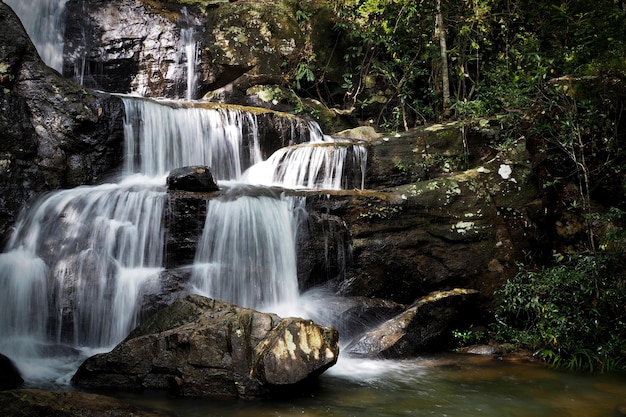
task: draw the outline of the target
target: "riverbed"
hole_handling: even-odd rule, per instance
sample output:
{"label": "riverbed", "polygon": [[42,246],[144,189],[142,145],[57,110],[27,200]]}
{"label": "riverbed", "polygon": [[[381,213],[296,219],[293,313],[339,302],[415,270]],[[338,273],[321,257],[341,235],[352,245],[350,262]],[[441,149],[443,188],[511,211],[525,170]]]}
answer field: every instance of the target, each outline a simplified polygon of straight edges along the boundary
{"label": "riverbed", "polygon": [[403,416],[479,417],[581,417],[620,416],[626,406],[626,374],[593,374],[550,369],[545,364],[473,355],[445,354],[400,361],[359,360],[341,357],[337,364],[320,377],[318,386],[307,395],[287,400],[257,401],[201,399],[181,399],[162,394],[154,395],[123,395],[122,398],[144,409],[150,409],[170,416],[193,417],[293,417],[297,416],[316,417],[320,416],[339,417],[375,416],[380,417]]}

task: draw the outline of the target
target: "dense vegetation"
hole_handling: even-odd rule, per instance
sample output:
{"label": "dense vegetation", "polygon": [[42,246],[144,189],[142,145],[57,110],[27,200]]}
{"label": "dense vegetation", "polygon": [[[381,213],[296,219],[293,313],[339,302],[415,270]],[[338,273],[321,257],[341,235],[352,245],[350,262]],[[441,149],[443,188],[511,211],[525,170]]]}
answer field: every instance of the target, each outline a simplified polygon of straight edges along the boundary
{"label": "dense vegetation", "polygon": [[495,315],[492,338],[535,350],[540,357],[554,364],[586,369],[626,369],[626,247],[624,243],[626,196],[626,2],[619,0],[598,0],[591,5],[587,0],[353,0],[333,1],[339,50],[345,50],[342,78],[333,89],[327,60],[310,55],[299,64],[295,78],[299,91],[308,93],[331,106],[350,108],[362,120],[388,131],[409,129],[417,125],[453,118],[469,121],[481,117],[498,117],[502,124],[501,142],[524,136],[533,159],[533,166],[545,208],[547,249],[540,255],[532,253],[517,275],[498,292],[501,303]]}

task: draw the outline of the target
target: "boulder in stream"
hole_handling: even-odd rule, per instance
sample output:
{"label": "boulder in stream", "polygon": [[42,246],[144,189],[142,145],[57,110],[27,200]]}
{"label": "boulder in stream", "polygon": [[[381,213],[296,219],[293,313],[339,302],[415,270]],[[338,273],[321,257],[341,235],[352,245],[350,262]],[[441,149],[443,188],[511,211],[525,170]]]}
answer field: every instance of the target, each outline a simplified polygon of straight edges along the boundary
{"label": "boulder in stream", "polygon": [[181,396],[206,396],[252,398],[270,397],[302,386],[336,363],[339,352],[337,330],[320,326],[309,320],[290,318],[283,319],[273,314],[263,313],[197,295],[190,295],[176,301],[147,320],[110,352],[91,357],[82,364],[71,381],[77,386],[90,389],[141,390],[146,389],[169,390]]}
{"label": "boulder in stream", "polygon": [[187,166],[172,170],[167,177],[167,185],[169,190],[178,190],[204,192],[208,192],[219,191],[219,188],[213,177],[210,168],[207,166]]}
{"label": "boulder in stream", "polygon": [[421,298],[411,305],[407,310],[385,322],[358,338],[347,347],[347,351],[350,355],[364,357],[403,358],[412,356],[424,352],[439,351],[445,348],[446,339],[462,320],[478,294],[477,290],[465,289],[454,289],[449,291],[435,292]]}

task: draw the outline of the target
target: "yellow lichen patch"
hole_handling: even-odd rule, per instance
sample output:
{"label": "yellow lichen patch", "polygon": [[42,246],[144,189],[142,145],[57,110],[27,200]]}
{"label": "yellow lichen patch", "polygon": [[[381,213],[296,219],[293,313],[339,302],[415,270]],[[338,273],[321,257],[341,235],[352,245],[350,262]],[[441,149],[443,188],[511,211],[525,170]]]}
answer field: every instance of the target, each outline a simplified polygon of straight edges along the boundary
{"label": "yellow lichen patch", "polygon": [[460,221],[458,222],[452,226],[452,230],[458,232],[456,233],[464,234],[473,229],[474,229],[475,223],[470,221]]}
{"label": "yellow lichen patch", "polygon": [[272,350],[273,355],[278,358],[283,359],[287,359],[288,357],[293,360],[295,360],[296,356],[295,352],[297,347],[296,346],[293,335],[290,331],[286,330],[285,333],[284,338],[278,340],[276,344]]}
{"label": "yellow lichen patch", "polygon": [[325,350],[325,357],[329,359],[333,359],[335,356],[331,349],[327,347]]}
{"label": "yellow lichen patch", "polygon": [[300,340],[299,347],[304,353],[308,355],[313,354],[315,360],[319,360],[321,350],[324,344],[324,340],[322,335],[319,329],[315,328],[307,327],[303,322],[298,324],[300,330],[299,331]]}

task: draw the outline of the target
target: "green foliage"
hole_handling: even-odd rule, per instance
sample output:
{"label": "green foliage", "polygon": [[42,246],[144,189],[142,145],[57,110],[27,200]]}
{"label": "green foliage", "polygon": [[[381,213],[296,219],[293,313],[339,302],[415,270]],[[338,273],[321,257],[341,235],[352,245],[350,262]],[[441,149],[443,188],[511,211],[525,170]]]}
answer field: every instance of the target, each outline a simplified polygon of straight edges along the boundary
{"label": "green foliage", "polygon": [[488,335],[486,331],[470,329],[462,330],[453,330],[452,334],[455,340],[458,347],[464,347],[484,343],[488,340]]}
{"label": "green foliage", "polygon": [[626,370],[626,279],[620,262],[614,257],[600,256],[574,256],[560,259],[554,266],[537,271],[526,270],[523,266],[517,275],[506,283],[497,294],[501,302],[497,312],[496,336],[498,340],[515,343],[518,347],[534,349],[537,355],[551,364],[568,368],[605,371],[615,369]]}
{"label": "green foliage", "polygon": [[[477,0],[456,2],[441,0],[441,11],[448,48],[447,52],[451,87],[457,117],[482,117],[517,110],[523,111],[529,107],[536,94],[548,80],[566,75],[580,76],[599,73],[608,69],[626,71],[626,11],[618,0],[601,0],[591,8],[586,0],[551,1],[525,0]],[[337,18],[336,30],[347,46],[344,53],[346,65],[343,87],[346,92],[346,105],[352,105],[368,118],[374,111],[378,123],[390,131],[441,118],[441,65],[440,46],[434,36],[437,0],[351,0],[333,2]],[[369,98],[381,90],[388,100],[384,105]]]}

